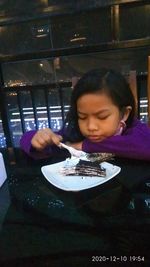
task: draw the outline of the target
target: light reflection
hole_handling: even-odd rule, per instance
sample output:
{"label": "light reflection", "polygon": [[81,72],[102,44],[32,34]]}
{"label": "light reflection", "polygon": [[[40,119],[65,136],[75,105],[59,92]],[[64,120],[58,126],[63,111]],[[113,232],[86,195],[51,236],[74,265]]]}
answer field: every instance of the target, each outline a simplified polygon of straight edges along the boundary
{"label": "light reflection", "polygon": [[43,25],[39,26],[36,26],[32,27],[32,30],[31,28],[33,36],[37,38],[41,38],[46,37],[48,36],[50,32],[49,25]]}
{"label": "light reflection", "polygon": [[73,38],[70,39],[70,42],[85,41],[87,38],[84,36],[80,36],[80,34],[79,33],[75,33],[73,37]]}

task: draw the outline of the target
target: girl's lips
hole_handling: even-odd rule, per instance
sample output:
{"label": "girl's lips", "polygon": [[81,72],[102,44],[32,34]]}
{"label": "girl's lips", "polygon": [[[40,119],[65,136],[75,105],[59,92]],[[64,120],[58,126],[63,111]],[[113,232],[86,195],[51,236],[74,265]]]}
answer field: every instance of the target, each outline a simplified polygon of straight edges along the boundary
{"label": "girl's lips", "polygon": [[98,136],[88,136],[88,139],[91,141],[100,141],[102,139]]}

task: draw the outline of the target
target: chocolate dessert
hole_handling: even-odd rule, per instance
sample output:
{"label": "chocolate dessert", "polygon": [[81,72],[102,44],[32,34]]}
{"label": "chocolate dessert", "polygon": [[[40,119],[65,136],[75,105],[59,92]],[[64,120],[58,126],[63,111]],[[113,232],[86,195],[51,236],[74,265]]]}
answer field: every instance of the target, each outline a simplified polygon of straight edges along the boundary
{"label": "chocolate dessert", "polygon": [[64,167],[61,171],[62,174],[65,175],[70,176],[68,175],[83,176],[92,176],[105,177],[106,175],[106,169],[102,168],[99,162],[95,161],[95,162],[88,161],[80,159],[76,166],[72,167]]}
{"label": "chocolate dessert", "polygon": [[81,175],[88,176],[104,176],[102,177],[106,176],[106,170],[100,166],[99,162],[93,162],[84,160],[80,160],[78,164],[77,164],[75,169],[76,175],[78,175],[83,176]]}

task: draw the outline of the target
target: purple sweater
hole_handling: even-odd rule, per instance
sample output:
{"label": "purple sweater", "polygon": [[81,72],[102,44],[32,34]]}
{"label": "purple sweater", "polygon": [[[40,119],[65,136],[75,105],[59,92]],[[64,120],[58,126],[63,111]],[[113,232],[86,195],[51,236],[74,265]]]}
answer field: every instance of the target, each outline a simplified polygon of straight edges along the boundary
{"label": "purple sweater", "polygon": [[[83,143],[82,148],[83,151],[91,153],[92,152],[101,152],[114,153],[116,156],[121,157],[136,159],[143,160],[150,160],[150,128],[145,124],[140,121],[135,119],[132,125],[132,127],[126,129],[120,136],[118,135],[110,137],[100,142],[94,143],[87,139],[84,139]],[[54,145],[48,147],[41,152],[38,152],[32,148],[31,144],[31,140],[36,131],[32,130],[33,131],[26,132],[22,137],[20,141],[20,143],[21,149],[34,159],[41,159],[49,157],[54,151],[54,150],[59,152],[59,148]],[[58,133],[63,135],[63,134],[60,130]]]}

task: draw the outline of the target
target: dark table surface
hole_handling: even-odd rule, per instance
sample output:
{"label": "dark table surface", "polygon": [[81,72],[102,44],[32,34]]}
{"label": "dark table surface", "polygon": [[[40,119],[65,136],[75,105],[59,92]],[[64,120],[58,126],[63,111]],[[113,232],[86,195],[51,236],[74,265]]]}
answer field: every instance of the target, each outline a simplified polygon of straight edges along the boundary
{"label": "dark table surface", "polygon": [[39,162],[35,164],[29,164],[25,166],[13,166],[10,171],[6,182],[0,190],[0,196],[1,202],[0,211],[1,217],[0,240],[0,266],[66,266],[92,266],[92,263],[101,265],[105,263],[112,265],[112,261],[120,263],[128,262],[132,266],[141,262],[143,265],[150,264],[150,247],[149,243],[150,237],[150,163],[136,160],[119,159],[115,159],[109,162],[121,167],[121,172],[114,178],[108,182],[95,188],[78,192],[67,192],[56,188],[45,179],[41,172],[41,166],[54,162]]}

